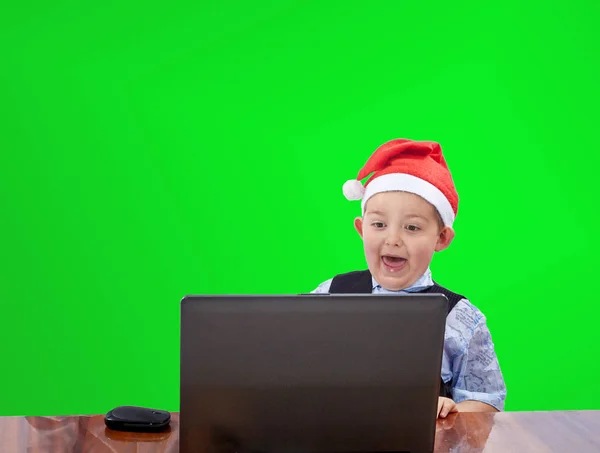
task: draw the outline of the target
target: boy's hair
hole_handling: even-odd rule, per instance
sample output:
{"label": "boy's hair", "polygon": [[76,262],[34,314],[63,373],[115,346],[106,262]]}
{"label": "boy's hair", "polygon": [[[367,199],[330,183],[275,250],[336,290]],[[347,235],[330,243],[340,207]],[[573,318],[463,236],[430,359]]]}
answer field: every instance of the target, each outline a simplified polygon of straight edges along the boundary
{"label": "boy's hair", "polygon": [[438,210],[436,208],[435,210],[436,216],[438,223],[438,232],[441,232],[445,226],[441,216]]}

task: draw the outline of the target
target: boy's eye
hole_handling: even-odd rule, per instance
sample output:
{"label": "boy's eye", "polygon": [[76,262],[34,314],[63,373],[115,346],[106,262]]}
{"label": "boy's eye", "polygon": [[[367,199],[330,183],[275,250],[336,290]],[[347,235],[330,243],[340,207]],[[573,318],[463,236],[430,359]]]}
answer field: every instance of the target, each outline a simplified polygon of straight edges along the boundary
{"label": "boy's eye", "polygon": [[418,226],[414,225],[408,225],[406,228],[410,231],[417,231],[421,229]]}
{"label": "boy's eye", "polygon": [[384,227],[384,223],[382,222],[374,222],[372,225],[377,228],[382,228]]}

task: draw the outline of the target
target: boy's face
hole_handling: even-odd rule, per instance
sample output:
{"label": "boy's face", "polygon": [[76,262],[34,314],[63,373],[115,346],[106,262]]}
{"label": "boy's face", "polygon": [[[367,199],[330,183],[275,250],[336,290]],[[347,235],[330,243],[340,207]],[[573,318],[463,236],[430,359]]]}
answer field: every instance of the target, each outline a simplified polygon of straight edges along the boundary
{"label": "boy's face", "polygon": [[434,206],[415,194],[404,192],[383,192],[375,195],[369,199],[364,217],[355,219],[355,227],[363,239],[365,254],[369,269],[376,281],[383,287],[389,290],[401,290],[410,286],[425,273],[430,264],[434,252],[443,250],[449,246],[454,236],[452,228],[443,226]]}

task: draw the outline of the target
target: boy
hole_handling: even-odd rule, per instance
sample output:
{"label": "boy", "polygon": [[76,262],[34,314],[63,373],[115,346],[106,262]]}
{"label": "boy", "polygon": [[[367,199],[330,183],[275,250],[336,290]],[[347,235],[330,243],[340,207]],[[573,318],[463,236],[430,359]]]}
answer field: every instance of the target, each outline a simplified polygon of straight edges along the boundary
{"label": "boy", "polygon": [[[396,139],[383,144],[373,153],[359,173],[357,179],[344,183],[343,192],[348,200],[362,200],[362,217],[355,218],[354,225],[363,240],[368,270],[341,274],[319,285],[314,293],[404,293],[425,292],[444,293],[450,301],[447,319],[442,363],[438,417],[445,418],[450,412],[467,411],[503,411],[506,392],[504,382],[484,315],[464,297],[439,286],[433,281],[429,267],[433,254],[448,248],[454,237],[453,223],[458,210],[458,196],[439,143],[426,141],[420,142],[404,139]],[[374,173],[363,186],[359,181]]]}

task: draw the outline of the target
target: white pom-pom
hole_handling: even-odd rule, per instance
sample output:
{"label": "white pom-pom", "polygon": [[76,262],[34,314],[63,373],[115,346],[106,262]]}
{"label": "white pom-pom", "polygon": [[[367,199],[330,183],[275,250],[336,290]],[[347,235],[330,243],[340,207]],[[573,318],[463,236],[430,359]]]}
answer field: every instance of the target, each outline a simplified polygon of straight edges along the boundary
{"label": "white pom-pom", "polygon": [[364,187],[359,180],[353,179],[354,180],[349,180],[344,183],[343,188],[343,193],[348,200],[360,200],[363,196],[365,191]]}

